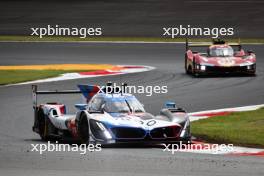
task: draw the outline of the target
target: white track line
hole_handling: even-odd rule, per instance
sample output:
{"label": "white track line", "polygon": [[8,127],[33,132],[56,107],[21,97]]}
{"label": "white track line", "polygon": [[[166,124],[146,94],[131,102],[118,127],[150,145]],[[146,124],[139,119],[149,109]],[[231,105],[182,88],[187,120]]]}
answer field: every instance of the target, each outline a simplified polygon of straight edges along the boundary
{"label": "white track line", "polygon": [[212,110],[201,111],[197,112],[189,113],[190,117],[190,121],[193,121],[207,118],[210,116],[198,116],[201,114],[220,113],[218,112],[236,112],[249,111],[256,110],[260,108],[264,107],[264,104],[260,104],[258,105],[254,105],[239,107],[228,108]]}

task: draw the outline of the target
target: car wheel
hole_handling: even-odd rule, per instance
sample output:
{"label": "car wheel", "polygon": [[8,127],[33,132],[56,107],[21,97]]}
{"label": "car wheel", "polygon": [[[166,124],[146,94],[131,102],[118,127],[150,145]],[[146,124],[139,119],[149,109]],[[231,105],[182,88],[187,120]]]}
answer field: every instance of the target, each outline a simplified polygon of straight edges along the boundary
{"label": "car wheel", "polygon": [[39,110],[38,116],[39,118],[39,134],[42,140],[46,141],[48,139],[47,136],[47,121],[44,114],[42,110]]}
{"label": "car wheel", "polygon": [[192,75],[197,78],[201,75],[195,70],[196,66],[196,63],[194,61],[192,68]]}
{"label": "car wheel", "polygon": [[187,63],[187,59],[185,57],[185,73],[188,74],[189,74],[189,69]]}
{"label": "car wheel", "polygon": [[81,143],[88,144],[89,144],[89,140],[90,136],[89,133],[89,129],[88,120],[85,113],[82,113],[78,122],[78,133]]}
{"label": "car wheel", "polygon": [[187,71],[187,74],[192,74],[192,68],[189,64]]}
{"label": "car wheel", "polygon": [[197,77],[198,76],[195,70],[196,66],[195,58],[194,56],[192,63],[192,72],[191,72],[194,77]]}
{"label": "car wheel", "polygon": [[197,78],[201,75],[197,72],[196,71],[194,68],[197,66],[193,65],[192,71],[192,75]]}

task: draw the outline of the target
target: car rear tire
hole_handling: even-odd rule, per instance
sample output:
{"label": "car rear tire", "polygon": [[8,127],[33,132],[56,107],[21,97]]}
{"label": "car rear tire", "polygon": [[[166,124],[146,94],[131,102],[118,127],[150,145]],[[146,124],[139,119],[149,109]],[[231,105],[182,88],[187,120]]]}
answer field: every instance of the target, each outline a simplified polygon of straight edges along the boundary
{"label": "car rear tire", "polygon": [[200,75],[197,71],[196,73],[196,65],[195,58],[193,59],[192,70],[192,75],[196,78],[200,77]]}
{"label": "car rear tire", "polygon": [[189,65],[187,69],[187,74],[190,74],[188,75],[192,74],[192,67]]}
{"label": "car rear tire", "polygon": [[48,121],[46,119],[45,115],[42,109],[40,109],[38,113],[39,127],[38,126],[39,130],[39,134],[42,140],[46,141],[48,138],[47,131],[48,123],[47,125]]}
{"label": "car rear tire", "polygon": [[193,77],[198,78],[200,75],[198,72],[197,73],[195,69],[196,65],[193,65],[192,69],[192,73]]}
{"label": "car rear tire", "polygon": [[189,69],[187,63],[187,59],[185,55],[185,72],[186,74],[190,74]]}

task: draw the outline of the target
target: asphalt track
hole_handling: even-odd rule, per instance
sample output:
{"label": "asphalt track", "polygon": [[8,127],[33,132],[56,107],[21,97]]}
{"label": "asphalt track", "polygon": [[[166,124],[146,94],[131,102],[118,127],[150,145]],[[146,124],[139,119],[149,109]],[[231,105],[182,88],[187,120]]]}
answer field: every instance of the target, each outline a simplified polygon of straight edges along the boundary
{"label": "asphalt track", "polygon": [[[175,100],[177,104],[185,108],[190,112],[204,110],[264,103],[264,86],[263,82],[264,76],[263,45],[253,45],[244,47],[253,49],[257,53],[258,60],[257,77],[221,77],[193,78],[184,74],[183,64],[184,44],[130,44],[76,43],[14,43],[0,43],[0,65],[24,64],[71,63],[102,63],[147,65],[156,67],[158,69],[149,72],[105,77],[39,84],[40,89],[73,89],[79,83],[97,84],[102,85],[107,81],[111,81],[119,83],[124,82],[133,85],[168,85],[169,94],[161,94],[150,96],[138,96],[149,112],[158,113],[165,100]],[[22,85],[18,86],[0,87],[0,110],[1,114],[0,121],[0,175],[122,175],[186,175],[199,176],[228,175],[233,176],[264,175],[263,166],[264,162],[263,158],[199,154],[189,153],[177,153],[173,155],[155,147],[141,148],[105,148],[100,152],[93,152],[83,155],[73,152],[49,152],[42,155],[30,151],[30,143],[42,143],[38,136],[31,131],[33,116],[30,89],[30,85]],[[42,101],[54,101],[58,99],[66,103],[72,112],[72,103],[79,101],[79,95],[64,96],[42,97]]]}

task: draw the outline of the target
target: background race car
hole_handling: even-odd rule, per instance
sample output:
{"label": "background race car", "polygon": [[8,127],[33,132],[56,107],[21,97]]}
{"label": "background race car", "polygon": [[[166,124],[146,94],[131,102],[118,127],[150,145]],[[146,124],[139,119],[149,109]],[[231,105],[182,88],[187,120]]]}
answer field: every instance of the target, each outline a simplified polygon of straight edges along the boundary
{"label": "background race car", "polygon": [[[48,91],[38,91],[36,85],[33,85],[32,89],[33,95],[33,106],[35,114],[33,131],[38,133],[43,140],[46,140],[52,137],[61,138],[68,138],[75,139],[87,144],[91,142],[104,144],[133,142],[138,143],[161,143],[166,142],[189,141],[191,137],[190,128],[190,123],[188,115],[183,109],[177,108],[174,102],[167,102],[164,108],[162,108],[159,115],[155,116],[146,112],[143,106],[134,95],[118,91],[109,84],[103,88],[93,85],[78,85],[80,90]],[[74,104],[78,111],[74,114],[66,114],[66,105],[59,103],[55,103],[37,104],[37,94],[72,94],[74,93],[82,93],[88,102],[84,104]],[[108,88],[115,91],[109,93]]]}
{"label": "background race car", "polygon": [[[231,73],[252,75],[254,76],[256,72],[256,55],[249,49],[246,53],[242,48],[240,42],[236,43],[228,43],[223,40],[218,39],[213,41],[212,43],[198,42],[194,43],[190,43],[186,40],[185,66],[185,70],[187,74],[190,74],[194,76],[197,76],[209,74],[224,74]],[[193,47],[198,48],[202,48],[203,51],[192,50]]]}

